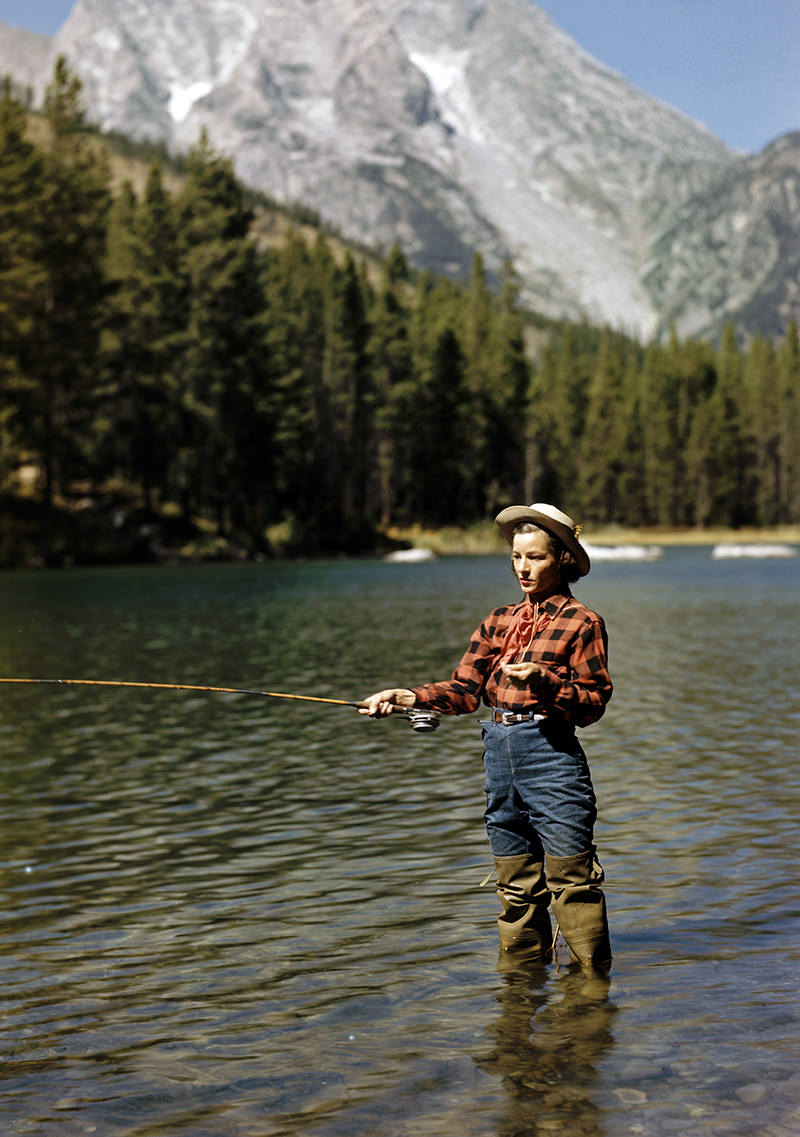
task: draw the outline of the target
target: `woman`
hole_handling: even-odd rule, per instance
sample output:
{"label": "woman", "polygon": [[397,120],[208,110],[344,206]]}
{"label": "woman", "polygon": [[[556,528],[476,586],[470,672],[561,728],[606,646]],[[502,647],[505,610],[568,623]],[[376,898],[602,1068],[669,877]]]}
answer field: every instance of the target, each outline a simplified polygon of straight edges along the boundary
{"label": "woman", "polygon": [[599,889],[604,877],[593,844],[596,803],[586,757],[575,735],[575,726],[586,726],[600,718],[613,690],[607,667],[607,638],[602,618],[572,596],[569,585],[590,571],[590,560],[571,518],[550,504],[538,503],[531,506],[510,506],[495,519],[511,548],[511,565],[524,595],[520,602],[493,610],[475,632],[451,679],[412,688],[384,689],[367,698],[362,713],[380,717],[391,713],[392,706],[432,708],[446,714],[474,713],[482,701],[491,711],[482,723],[487,803],[485,821],[493,857],[502,912],[498,918],[501,949],[549,959],[553,941],[549,905],[575,960],[587,968],[606,969],[611,958],[604,893]]}

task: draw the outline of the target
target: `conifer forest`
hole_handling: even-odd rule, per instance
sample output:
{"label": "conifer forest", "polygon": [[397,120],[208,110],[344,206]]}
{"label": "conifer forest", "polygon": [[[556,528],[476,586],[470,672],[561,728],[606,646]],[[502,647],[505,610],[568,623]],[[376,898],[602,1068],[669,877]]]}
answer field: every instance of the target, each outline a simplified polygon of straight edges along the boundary
{"label": "conifer forest", "polygon": [[202,136],[183,162],[180,181],[165,178],[164,159],[153,158],[141,187],[112,183],[107,147],[86,122],[79,83],[59,60],[35,132],[24,99],[6,82],[0,99],[0,564],[20,562],[19,533],[35,525],[45,563],[56,563],[64,548],[64,517],[103,498],[123,503],[146,533],[148,518],[207,532],[250,555],[271,555],[279,529],[285,551],[309,554],[373,550],[379,534],[396,525],[470,525],[510,503],[551,500],[587,525],[703,527],[800,524],[800,343],[793,323],[778,342],[757,337],[744,344],[729,324],[717,343],[677,337],[645,345],[615,330],[548,321],[524,310],[512,268],[490,280],[477,254],[470,279],[461,283],[411,268],[398,246],[380,254],[358,250],[298,217],[279,242],[264,239],[259,204],[235,176],[231,163]]}

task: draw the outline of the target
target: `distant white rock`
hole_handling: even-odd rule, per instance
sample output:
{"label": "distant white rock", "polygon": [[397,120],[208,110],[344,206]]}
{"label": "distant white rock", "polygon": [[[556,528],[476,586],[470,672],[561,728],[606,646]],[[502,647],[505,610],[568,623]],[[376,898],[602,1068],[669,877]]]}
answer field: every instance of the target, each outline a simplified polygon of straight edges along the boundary
{"label": "distant white rock", "polygon": [[797,549],[791,545],[783,544],[754,543],[750,544],[723,543],[715,545],[711,554],[714,559],[723,559],[746,558],[756,559],[765,558],[788,558],[797,556]]}
{"label": "distant white rock", "polygon": [[660,559],[663,555],[663,549],[659,546],[648,546],[631,544],[623,545],[584,545],[593,561],[654,561]]}
{"label": "distant white rock", "polygon": [[388,554],[384,557],[384,561],[388,563],[417,563],[428,562],[436,559],[434,554],[429,548],[416,547],[408,549],[397,550]]}

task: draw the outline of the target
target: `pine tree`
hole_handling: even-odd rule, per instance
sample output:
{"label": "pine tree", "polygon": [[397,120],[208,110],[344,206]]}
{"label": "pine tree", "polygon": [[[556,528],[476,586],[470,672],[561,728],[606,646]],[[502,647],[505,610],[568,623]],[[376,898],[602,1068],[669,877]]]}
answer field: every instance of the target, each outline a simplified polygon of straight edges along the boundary
{"label": "pine tree", "polygon": [[550,444],[554,428],[548,400],[548,393],[554,383],[557,369],[557,351],[551,340],[544,345],[537,364],[532,367],[528,396],[528,405],[525,417],[525,474],[523,500],[529,502],[538,500],[553,501],[559,500],[557,485],[559,481]]}
{"label": "pine tree", "polygon": [[709,457],[709,415],[712,409],[706,404],[716,384],[716,370],[713,350],[710,344],[689,340],[682,344],[673,329],[667,345],[652,345],[646,352],[643,367],[642,400],[644,495],[644,508],[648,524],[680,526],[704,523],[713,513],[710,476],[713,466]]}
{"label": "pine tree", "polygon": [[399,247],[395,244],[382,264],[382,276],[371,314],[371,333],[368,349],[376,396],[375,427],[375,465],[373,515],[385,528],[397,519],[399,509],[406,498],[404,472],[408,470],[412,443],[409,429],[411,408],[415,395],[409,334],[409,313],[406,300],[409,278],[408,262]]}
{"label": "pine tree", "polygon": [[93,473],[94,466],[97,357],[107,311],[105,256],[107,217],[110,204],[109,173],[105,154],[88,136],[79,80],[70,74],[63,57],[58,58],[45,101],[45,117],[52,133],[51,147],[44,154],[45,191],[41,201],[41,223],[46,236],[39,253],[46,275],[44,294],[32,317],[35,323],[34,345],[38,389],[31,408],[31,426],[34,444],[44,468],[46,505],[57,490],[68,488],[71,479]]}
{"label": "pine tree", "polygon": [[628,450],[628,426],[626,418],[626,380],[629,374],[625,348],[622,339],[607,330],[603,335],[588,388],[585,424],[580,449],[580,482],[583,513],[587,520],[607,523],[618,519],[621,505],[621,479],[631,456]]}
{"label": "pine tree", "polygon": [[777,420],[767,397],[770,385],[768,377],[775,374],[775,349],[770,339],[757,335],[750,342],[744,356],[742,374],[741,410],[743,463],[745,482],[745,499],[748,504],[750,524],[765,525],[770,517],[774,500],[772,491],[773,475],[771,454],[777,450]]}
{"label": "pine tree", "polygon": [[237,532],[251,549],[262,547],[264,529],[273,516],[272,415],[273,395],[271,373],[265,350],[264,303],[259,256],[248,235],[253,215],[229,161],[215,153],[204,133],[187,158],[187,182],[176,200],[181,254],[179,267],[188,288],[187,340],[178,376],[180,419],[180,491],[185,516],[198,508],[213,518],[221,535]]}
{"label": "pine tree", "polygon": [[46,276],[41,257],[42,239],[40,224],[41,197],[44,191],[42,156],[27,138],[27,116],[24,106],[13,96],[10,83],[6,80],[0,93],[0,487],[10,471],[24,458],[27,446],[35,443],[28,426],[31,403],[35,388],[35,368],[31,367],[34,326],[32,314],[43,307]]}
{"label": "pine tree", "polygon": [[786,335],[778,350],[776,360],[776,378],[781,412],[777,440],[778,480],[778,520],[783,524],[796,523],[800,518],[800,337],[796,323],[792,321],[789,325]]}
{"label": "pine tree", "polygon": [[316,509],[316,480],[320,466],[317,453],[321,435],[319,398],[324,350],[323,290],[313,278],[310,256],[305,242],[296,230],[290,230],[284,249],[270,251],[263,264],[263,286],[266,299],[265,336],[267,354],[274,368],[273,485],[277,517],[287,520],[297,536],[302,537],[302,520],[311,517]]}
{"label": "pine tree", "polygon": [[613,520],[620,524],[636,527],[646,524],[645,506],[643,491],[645,478],[642,413],[643,398],[642,387],[642,364],[639,351],[629,351],[623,383],[623,390],[620,411],[622,425],[621,450],[625,457],[620,470],[617,482],[617,512]]}
{"label": "pine tree", "polygon": [[683,521],[700,527],[732,523],[730,513],[734,504],[735,478],[732,464],[737,447],[736,430],[725,382],[721,380],[711,345],[688,340],[679,348],[680,412],[678,440],[684,457],[685,474],[679,506]]}
{"label": "pine tree", "polygon": [[487,340],[485,380],[480,395],[485,411],[483,416],[485,472],[481,496],[477,504],[481,515],[492,515],[510,501],[521,500],[524,491],[526,451],[526,424],[532,372],[526,355],[523,318],[519,306],[520,284],[513,267],[507,263],[502,272],[500,294],[491,314]]}
{"label": "pine tree", "polygon": [[468,425],[463,412],[465,400],[465,357],[458,337],[450,324],[444,324],[436,331],[431,354],[421,372],[420,406],[423,413],[418,417],[415,452],[412,461],[417,518],[431,525],[449,525],[474,518],[475,512],[470,506],[473,474],[468,443]]}
{"label": "pine tree", "polygon": [[733,324],[728,323],[724,329],[716,361],[716,382],[713,394],[714,414],[718,424],[714,437],[715,486],[714,491],[714,516],[722,524],[737,527],[750,520],[750,511],[746,497],[745,462],[745,447],[742,414],[743,380],[743,362]]}
{"label": "pine tree", "polygon": [[528,432],[529,444],[526,480],[529,484],[531,498],[554,501],[577,513],[583,512],[580,497],[579,457],[587,403],[587,393],[592,364],[592,354],[587,345],[587,328],[564,324],[558,332],[554,342],[544,353],[531,383],[531,407]]}
{"label": "pine tree", "polygon": [[339,488],[333,516],[340,531],[340,540],[355,550],[369,537],[370,527],[366,514],[368,464],[374,432],[374,406],[372,381],[368,365],[368,345],[370,334],[367,310],[371,298],[363,270],[360,274],[351,255],[347,253],[343,266],[333,272],[330,300],[332,307],[325,378],[331,415],[331,460],[327,475]]}
{"label": "pine tree", "polygon": [[156,499],[171,499],[170,475],[180,432],[178,380],[182,358],[187,346],[188,288],[181,271],[177,223],[173,201],[164,186],[161,164],[152,163],[141,203],[124,186],[115,203],[110,230],[110,274],[116,282],[114,297],[113,345],[109,348],[106,391],[109,432],[107,442],[111,466],[121,470],[129,481],[140,486],[147,509],[152,509]]}
{"label": "pine tree", "polygon": [[469,457],[471,469],[470,485],[473,492],[469,500],[470,511],[482,512],[487,488],[490,498],[497,495],[497,486],[492,484],[492,455],[489,449],[489,433],[492,410],[493,380],[491,361],[492,346],[490,342],[494,312],[494,302],[486,281],[484,262],[481,253],[475,253],[468,288],[459,312],[460,320],[455,327],[464,356],[463,393],[463,404],[461,409],[469,441]]}
{"label": "pine tree", "polygon": [[677,339],[673,336],[670,350],[658,344],[651,345],[646,352],[643,364],[641,389],[642,449],[642,463],[644,475],[642,490],[642,502],[645,525],[673,525],[678,523],[677,496],[683,483],[682,455],[677,442],[677,379],[671,362],[677,351]]}

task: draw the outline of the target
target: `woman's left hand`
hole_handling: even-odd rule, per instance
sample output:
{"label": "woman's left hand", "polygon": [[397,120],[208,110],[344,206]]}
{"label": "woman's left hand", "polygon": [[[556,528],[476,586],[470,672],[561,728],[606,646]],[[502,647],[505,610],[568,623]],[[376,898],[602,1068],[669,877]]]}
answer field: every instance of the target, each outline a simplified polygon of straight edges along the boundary
{"label": "woman's left hand", "polygon": [[526,681],[533,690],[538,690],[552,686],[554,677],[543,667],[535,662],[513,663],[502,662],[501,667],[504,674],[510,679],[521,683]]}

